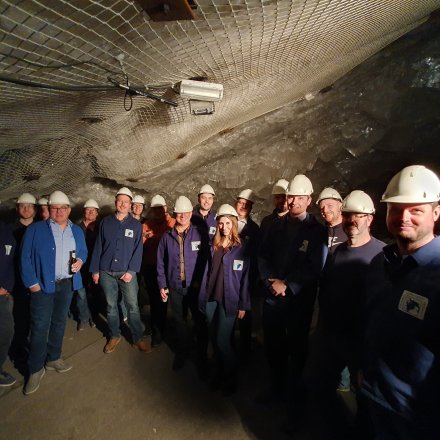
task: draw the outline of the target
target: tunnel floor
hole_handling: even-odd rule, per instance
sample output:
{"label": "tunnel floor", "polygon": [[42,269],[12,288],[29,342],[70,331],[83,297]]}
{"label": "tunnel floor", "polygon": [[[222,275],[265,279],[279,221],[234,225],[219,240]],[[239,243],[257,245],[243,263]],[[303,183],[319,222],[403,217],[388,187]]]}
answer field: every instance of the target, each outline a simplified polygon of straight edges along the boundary
{"label": "tunnel floor", "polygon": [[[22,394],[23,378],[8,359],[4,368],[18,379],[12,388],[0,388],[0,408],[1,420],[0,439],[36,440],[51,439],[70,440],[85,439],[152,440],[197,439],[224,440],[258,439],[269,440],[335,438],[313,422],[309,414],[295,433],[286,434],[283,430],[287,421],[284,405],[275,403],[263,405],[256,403],[255,396],[268,385],[268,373],[262,346],[256,339],[250,361],[240,366],[237,392],[231,396],[224,396],[218,391],[212,391],[209,382],[200,380],[195,365],[189,360],[179,372],[172,371],[173,353],[165,342],[148,355],[133,349],[125,338],[111,354],[103,354],[105,322],[101,322],[96,329],[89,328],[81,332],[76,332],[76,322],[68,319],[63,348],[63,358],[74,367],[71,371],[62,374],[51,371],[46,372],[37,391],[28,397]],[[354,398],[351,392],[340,396],[346,408],[353,407]]]}

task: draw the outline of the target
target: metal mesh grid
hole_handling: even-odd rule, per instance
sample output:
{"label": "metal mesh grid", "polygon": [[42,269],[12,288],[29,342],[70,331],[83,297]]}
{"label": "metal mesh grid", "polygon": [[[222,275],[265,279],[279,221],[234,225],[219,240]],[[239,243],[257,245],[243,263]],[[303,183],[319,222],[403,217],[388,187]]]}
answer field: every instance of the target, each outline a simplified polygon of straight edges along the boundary
{"label": "metal mesh grid", "polygon": [[[74,92],[31,87],[0,81],[0,103],[2,107],[0,138],[0,198],[14,196],[24,190],[42,194],[61,187],[68,193],[80,181],[90,181],[96,177],[116,180],[121,183],[137,182],[141,186],[149,172],[185,154],[211,136],[312,93],[330,84],[365,59],[419,24],[440,5],[440,0],[303,0],[287,1],[265,0],[198,0],[198,20],[155,23],[131,0],[25,0],[19,1],[1,0],[0,66],[2,78],[76,88]],[[166,89],[150,90],[178,102],[177,108],[140,97],[134,97],[132,111],[126,112],[123,106],[124,91],[116,90],[107,80],[108,74],[123,81],[118,55],[123,55],[123,66],[131,84],[141,87],[145,85],[169,85],[186,78],[205,77],[211,82],[222,83],[225,89],[224,99],[217,104],[215,115],[198,117],[190,115],[188,102]]]}

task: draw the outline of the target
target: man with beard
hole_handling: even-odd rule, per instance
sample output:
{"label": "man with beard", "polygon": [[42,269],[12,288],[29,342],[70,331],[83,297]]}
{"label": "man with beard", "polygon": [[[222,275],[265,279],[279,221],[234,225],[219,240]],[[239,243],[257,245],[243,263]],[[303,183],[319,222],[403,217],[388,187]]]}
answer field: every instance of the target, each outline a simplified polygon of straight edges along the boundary
{"label": "man with beard", "polygon": [[[333,429],[339,430],[347,425],[333,414],[331,409],[335,407],[335,392],[342,368],[348,365],[354,388],[358,388],[356,381],[360,367],[360,356],[362,340],[362,312],[365,300],[364,291],[369,263],[386,245],[372,236],[370,230],[375,209],[372,199],[364,191],[354,190],[342,202],[342,228],[347,237],[347,241],[339,245],[328,258],[320,283],[319,303],[320,317],[317,331],[318,351],[313,366],[316,370],[310,383],[314,393],[314,404],[319,404],[321,409],[320,414],[327,418],[334,426],[326,426],[327,432]],[[333,438],[339,437],[334,431]]]}
{"label": "man with beard", "polygon": [[214,202],[215,194],[214,189],[208,184],[204,184],[200,189],[198,196],[198,206],[194,208],[191,220],[192,224],[200,228],[200,227],[206,229],[208,233],[210,241],[211,242],[215,234],[216,228],[216,212],[212,208]]}
{"label": "man with beard", "polygon": [[274,208],[273,212],[262,219],[260,226],[260,232],[262,237],[265,232],[269,227],[274,220],[282,217],[288,213],[288,209],[287,202],[286,193],[289,183],[286,179],[279,179],[274,185],[272,189],[272,196]]}

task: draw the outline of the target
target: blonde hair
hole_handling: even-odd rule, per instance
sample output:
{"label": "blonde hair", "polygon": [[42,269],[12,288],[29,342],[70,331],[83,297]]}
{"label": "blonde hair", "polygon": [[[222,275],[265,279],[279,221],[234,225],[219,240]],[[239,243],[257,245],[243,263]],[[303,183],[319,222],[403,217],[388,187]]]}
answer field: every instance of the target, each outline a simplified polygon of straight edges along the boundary
{"label": "blonde hair", "polygon": [[236,216],[226,215],[222,215],[217,218],[217,223],[216,232],[213,241],[213,247],[216,251],[221,245],[222,237],[218,226],[218,222],[222,217],[226,217],[232,221],[232,227],[230,235],[230,243],[228,247],[231,248],[235,246],[239,246],[241,243],[238,231],[238,222]]}

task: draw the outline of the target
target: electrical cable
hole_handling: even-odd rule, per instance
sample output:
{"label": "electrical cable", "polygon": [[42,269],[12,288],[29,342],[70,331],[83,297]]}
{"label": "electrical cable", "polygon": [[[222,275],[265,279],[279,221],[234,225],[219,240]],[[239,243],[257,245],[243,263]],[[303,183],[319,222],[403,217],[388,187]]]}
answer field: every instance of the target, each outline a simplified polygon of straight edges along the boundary
{"label": "electrical cable", "polygon": [[93,61],[80,61],[73,63],[63,64],[47,65],[38,63],[21,58],[11,54],[7,54],[0,52],[0,56],[7,58],[9,57],[36,67],[48,69],[60,69],[70,67],[75,67],[80,65],[87,64],[92,65],[112,74],[119,74],[120,72],[113,71]]}

